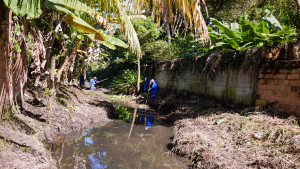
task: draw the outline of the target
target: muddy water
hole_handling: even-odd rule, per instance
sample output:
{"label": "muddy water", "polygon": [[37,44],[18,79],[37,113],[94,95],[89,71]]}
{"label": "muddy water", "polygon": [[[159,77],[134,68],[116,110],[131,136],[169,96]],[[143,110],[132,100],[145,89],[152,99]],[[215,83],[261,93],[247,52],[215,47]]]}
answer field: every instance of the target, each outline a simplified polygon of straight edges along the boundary
{"label": "muddy water", "polygon": [[82,134],[80,138],[59,143],[54,148],[53,152],[58,164],[58,168],[93,168],[97,169],[112,168],[126,168],[133,169],[138,168],[142,169],[179,168],[187,168],[185,163],[178,158],[167,153],[172,141],[173,133],[171,128],[163,125],[162,126],[160,121],[156,119],[155,112],[153,112],[154,122],[151,127],[146,130],[144,119],[141,115],[145,115],[148,120],[151,112],[146,112],[146,114],[140,114],[141,110],[137,110],[134,122],[132,124],[132,117],[134,113],[134,109],[123,107],[118,107],[119,115],[122,120],[116,120],[101,127],[90,128]]}

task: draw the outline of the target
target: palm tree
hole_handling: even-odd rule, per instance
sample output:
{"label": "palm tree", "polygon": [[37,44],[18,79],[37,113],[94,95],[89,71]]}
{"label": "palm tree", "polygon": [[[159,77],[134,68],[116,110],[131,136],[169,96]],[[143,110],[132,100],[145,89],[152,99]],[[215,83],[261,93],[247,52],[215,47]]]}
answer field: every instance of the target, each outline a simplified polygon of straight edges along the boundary
{"label": "palm tree", "polygon": [[[94,34],[94,38],[107,45],[111,46],[111,42],[107,42],[108,37],[104,35],[102,31],[97,30],[78,16],[73,11],[85,12],[90,17],[94,19],[108,29],[109,20],[117,21],[123,30],[127,38],[130,49],[138,58],[138,81],[137,88],[139,92],[140,74],[140,60],[142,56],[142,52],[138,38],[133,26],[125,10],[131,6],[135,5],[137,14],[142,13],[144,8],[147,7],[149,12],[154,20],[159,23],[163,14],[164,27],[166,28],[170,39],[170,27],[174,29],[174,23],[178,23],[176,19],[173,18],[174,14],[181,16],[183,23],[184,21],[185,30],[190,29],[194,30],[205,39],[208,39],[208,32],[201,11],[201,2],[205,4],[204,0],[152,0],[69,0],[2,0],[16,16],[26,16],[30,18],[37,18],[42,17],[51,9],[59,13],[55,15],[59,17],[56,21],[59,23],[62,21],[84,32]],[[0,46],[0,49],[6,55],[2,55],[3,59],[8,66],[4,69],[0,70],[0,75],[5,74],[5,81],[1,81],[0,88],[0,111],[3,106],[6,99],[10,100],[13,96],[12,78],[10,44],[11,40],[11,31],[12,31],[8,25],[11,23],[11,13],[5,6],[0,6],[5,10],[1,10],[6,14],[0,16],[6,16],[1,21],[5,26],[2,25],[2,31],[1,38],[8,40],[8,44],[1,40],[1,43],[6,43]],[[60,24],[56,24],[54,31],[50,37],[50,41],[49,45],[46,49],[46,56],[40,67],[45,67],[47,60],[52,62],[50,81],[52,85],[49,86],[54,87],[55,54],[49,59],[48,59],[56,36],[59,30]],[[21,75],[24,76],[21,83],[26,80],[27,72]],[[23,32],[24,36],[25,38],[25,32]]]}
{"label": "palm tree", "polygon": [[1,32],[0,43],[1,47],[0,48],[0,62],[1,66],[0,71],[0,112],[1,118],[2,119],[9,115],[9,110],[10,112],[13,105],[13,88],[12,63],[12,59],[9,47],[10,38],[11,24],[11,15],[8,11],[7,7],[3,6],[1,6],[0,15],[0,29],[2,33]]}

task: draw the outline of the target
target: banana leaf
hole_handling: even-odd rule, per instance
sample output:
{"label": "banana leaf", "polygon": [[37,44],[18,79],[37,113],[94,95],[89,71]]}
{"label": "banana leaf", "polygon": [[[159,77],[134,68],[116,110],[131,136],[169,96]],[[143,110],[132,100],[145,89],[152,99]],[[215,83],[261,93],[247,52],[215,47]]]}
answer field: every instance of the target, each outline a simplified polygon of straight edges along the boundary
{"label": "banana leaf", "polygon": [[212,23],[218,28],[227,36],[230,38],[233,38],[243,40],[241,39],[243,38],[238,35],[237,34],[235,31],[231,30],[219,22],[217,19],[211,18]]}
{"label": "banana leaf", "polygon": [[240,47],[236,40],[232,38],[227,38],[223,40],[228,43],[233,49],[240,50]]}
{"label": "banana leaf", "polygon": [[107,41],[114,45],[124,48],[128,48],[128,45],[126,43],[119,39],[112,36],[111,36],[104,34],[103,34],[105,37],[106,41]]}
{"label": "banana leaf", "polygon": [[46,0],[55,4],[59,4],[59,5],[69,9],[71,9],[82,12],[89,13],[96,13],[96,11],[92,9],[92,8],[88,6],[84,3],[83,3],[78,0]]}
{"label": "banana leaf", "polygon": [[265,17],[263,17],[263,20],[268,22],[275,26],[277,29],[282,30],[283,29],[280,23],[279,22],[270,11],[266,9],[265,12],[267,13]]}
{"label": "banana leaf", "polygon": [[218,48],[227,46],[230,44],[222,41],[217,43],[216,43],[209,48],[210,49]]}
{"label": "banana leaf", "polygon": [[239,24],[235,22],[230,24],[231,26],[230,25],[231,29],[232,30],[238,32],[240,27],[239,28]]}
{"label": "banana leaf", "polygon": [[223,40],[225,35],[223,34],[221,34],[215,31],[210,27],[208,27],[209,34],[211,42],[211,43],[213,46],[217,43]]}
{"label": "banana leaf", "polygon": [[115,50],[116,48],[116,46],[111,43],[107,41],[101,41],[100,43],[105,46],[109,48],[110,49]]}
{"label": "banana leaf", "polygon": [[255,25],[251,23],[250,22],[245,20],[241,20],[239,23],[241,28],[241,36],[243,40],[243,42],[248,42],[253,40],[255,36],[255,30],[254,32],[255,26]]}
{"label": "banana leaf", "polygon": [[267,28],[267,23],[263,21],[264,22],[259,23],[256,28],[256,32],[258,33],[262,33],[269,34],[270,32],[268,26]]}
{"label": "banana leaf", "polygon": [[102,57],[109,60],[109,57],[107,56],[110,56],[110,53],[104,50],[102,50],[101,52],[100,50],[99,57]]}
{"label": "banana leaf", "polygon": [[239,50],[243,50],[248,48],[251,47],[252,43],[253,45],[253,42],[249,42],[245,44],[239,48]]}
{"label": "banana leaf", "polygon": [[41,7],[42,1],[40,0],[3,0],[6,6],[12,10],[12,12],[18,16],[22,17],[26,15],[31,18],[38,18],[42,13]]}
{"label": "banana leaf", "polygon": [[[116,46],[122,47],[124,48],[128,48],[128,45],[126,43],[119,39],[105,34],[103,34],[105,37],[105,41],[99,42],[102,44],[111,49],[116,49],[115,45]],[[90,39],[94,40],[95,39],[95,35],[93,34],[84,34],[87,35]]]}
{"label": "banana leaf", "polygon": [[105,41],[105,38],[103,34],[99,31],[94,28],[82,19],[66,8],[62,6],[58,5],[48,1],[45,1],[45,5],[46,7],[55,9],[61,13],[65,14],[65,17],[64,22],[65,22],[70,25],[84,32],[88,33],[95,34],[95,38],[100,41]]}

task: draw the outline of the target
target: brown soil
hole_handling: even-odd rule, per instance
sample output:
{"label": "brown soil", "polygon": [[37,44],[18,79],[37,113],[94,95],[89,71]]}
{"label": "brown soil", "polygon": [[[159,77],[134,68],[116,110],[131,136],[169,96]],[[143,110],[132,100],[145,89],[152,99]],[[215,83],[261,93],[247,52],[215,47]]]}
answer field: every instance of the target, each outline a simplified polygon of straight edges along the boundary
{"label": "brown soil", "polygon": [[82,90],[74,86],[70,87],[60,86],[57,91],[55,99],[51,105],[51,111],[49,108],[46,93],[37,89],[31,90],[26,90],[25,95],[26,104],[23,109],[18,110],[14,116],[0,123],[0,168],[56,168],[55,160],[53,160],[50,153],[45,147],[57,141],[79,137],[84,130],[92,125],[103,125],[109,121],[108,117],[114,110],[110,101],[106,98],[101,96],[96,92],[92,93],[88,91]]}
{"label": "brown soil", "polygon": [[[149,99],[148,103],[152,106],[158,109],[160,115],[165,116],[166,122],[174,125],[174,130],[175,136],[173,140],[173,147],[171,151],[176,154],[190,159],[191,168],[270,168],[300,168],[300,135],[299,120],[294,117],[282,116],[282,114],[274,114],[271,107],[260,108],[242,107],[235,105],[218,102],[204,97],[192,96],[192,95],[160,90],[155,99]],[[141,99],[140,102],[146,101]]]}

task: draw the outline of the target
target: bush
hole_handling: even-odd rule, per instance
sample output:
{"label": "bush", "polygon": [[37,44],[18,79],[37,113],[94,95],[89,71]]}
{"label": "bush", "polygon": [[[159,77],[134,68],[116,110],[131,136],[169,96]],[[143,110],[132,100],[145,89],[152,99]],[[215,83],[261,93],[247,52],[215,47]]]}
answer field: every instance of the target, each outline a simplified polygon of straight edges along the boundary
{"label": "bush", "polygon": [[137,85],[138,73],[137,71],[129,70],[125,70],[118,76],[114,77],[110,84],[110,86],[114,92],[118,93],[119,94],[135,94],[137,90]]}

